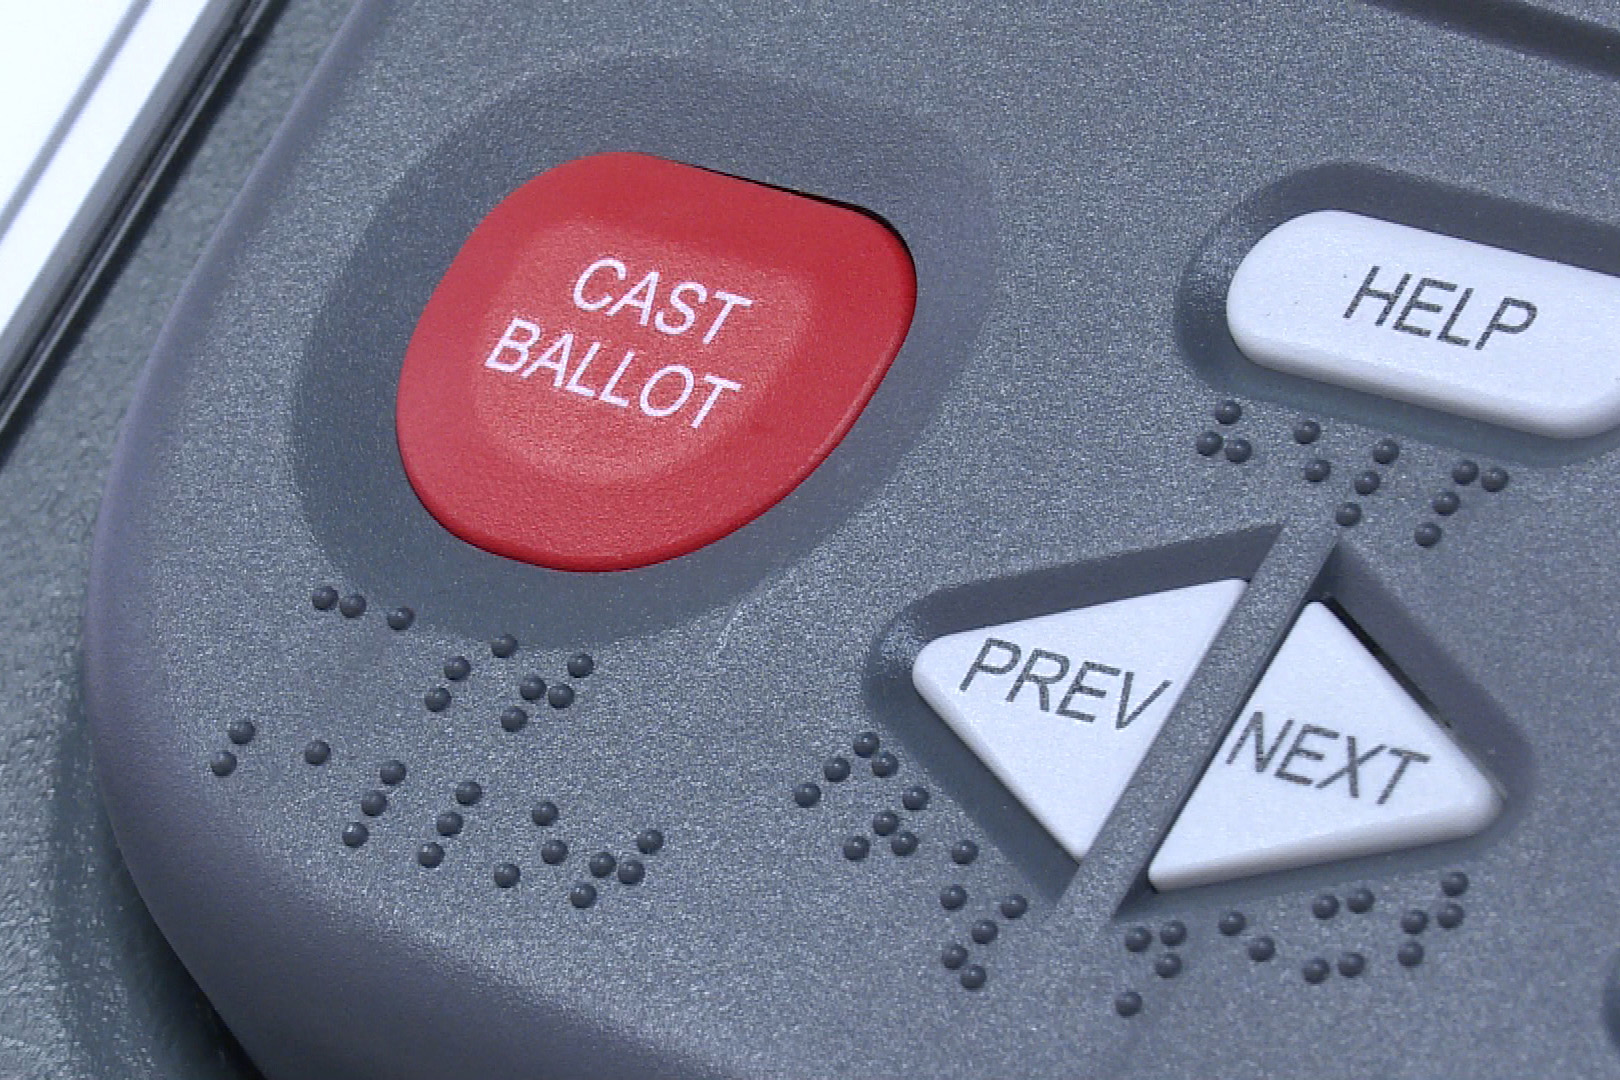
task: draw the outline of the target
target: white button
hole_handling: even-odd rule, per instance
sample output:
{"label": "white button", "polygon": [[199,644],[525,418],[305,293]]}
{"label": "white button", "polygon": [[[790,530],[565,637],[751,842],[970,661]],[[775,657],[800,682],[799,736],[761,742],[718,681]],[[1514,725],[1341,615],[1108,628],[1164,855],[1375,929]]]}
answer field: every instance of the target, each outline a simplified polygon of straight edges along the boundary
{"label": "white button", "polygon": [[1224,580],[955,634],[932,641],[918,654],[912,680],[923,697],[1075,858],[1084,856],[1244,587],[1242,580]]}
{"label": "white button", "polygon": [[1496,819],[1502,804],[1493,786],[1444,731],[1329,609],[1311,603],[1290,632],[1150,865],[1149,880],[1157,889],[1170,890],[1303,865],[1406,848],[1475,834]]}
{"label": "white button", "polygon": [[1227,317],[1232,336],[1245,355],[1263,366],[1550,436],[1570,438],[1595,434],[1620,424],[1620,279],[1550,261],[1341,211],[1321,211],[1294,218],[1267,234],[1240,264],[1227,295]]}

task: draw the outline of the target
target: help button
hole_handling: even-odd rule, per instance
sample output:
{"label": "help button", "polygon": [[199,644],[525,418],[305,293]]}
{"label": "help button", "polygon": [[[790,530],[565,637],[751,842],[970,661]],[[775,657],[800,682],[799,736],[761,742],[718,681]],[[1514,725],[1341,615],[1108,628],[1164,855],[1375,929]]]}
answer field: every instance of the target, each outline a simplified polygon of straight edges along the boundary
{"label": "help button", "polygon": [[737,529],[779,501],[828,455],[865,406],[902,343],[914,308],[915,276],[904,246],[887,227],[857,211],[704,170],[638,154],[601,154],[552,168],[509,195],[473,231],[430,299],[407,349],[397,400],[397,432],[405,470],[419,498],[444,527],[486,551],[571,571],[627,569],[682,555]]}

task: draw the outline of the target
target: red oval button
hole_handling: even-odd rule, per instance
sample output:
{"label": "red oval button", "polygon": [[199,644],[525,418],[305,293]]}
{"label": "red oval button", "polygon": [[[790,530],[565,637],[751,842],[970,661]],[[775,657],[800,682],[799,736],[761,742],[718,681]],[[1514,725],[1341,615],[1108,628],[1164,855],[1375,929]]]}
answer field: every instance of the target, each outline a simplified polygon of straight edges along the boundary
{"label": "red oval button", "polygon": [[408,345],[397,396],[397,434],[404,467],[418,497],[441,524],[463,539],[492,552],[548,567],[594,571],[634,568],[684,554],[734,531],[775,504],[827,456],[864,408],[905,338],[914,309],[916,276],[904,246],[890,229],[859,211],[639,153],[613,153],[578,159],[544,172],[509,195],[475,228],[431,296]]}

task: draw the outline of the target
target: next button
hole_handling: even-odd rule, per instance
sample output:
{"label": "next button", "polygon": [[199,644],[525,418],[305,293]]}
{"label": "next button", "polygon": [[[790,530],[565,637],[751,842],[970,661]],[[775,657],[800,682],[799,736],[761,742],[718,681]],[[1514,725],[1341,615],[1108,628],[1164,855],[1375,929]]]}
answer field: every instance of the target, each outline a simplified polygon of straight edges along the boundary
{"label": "next button", "polygon": [[1285,222],[1256,244],[1235,273],[1227,298],[1228,327],[1243,354],[1263,366],[1545,435],[1570,439],[1595,434],[1620,424],[1620,279],[1554,262],[1341,211],[1319,211]]}

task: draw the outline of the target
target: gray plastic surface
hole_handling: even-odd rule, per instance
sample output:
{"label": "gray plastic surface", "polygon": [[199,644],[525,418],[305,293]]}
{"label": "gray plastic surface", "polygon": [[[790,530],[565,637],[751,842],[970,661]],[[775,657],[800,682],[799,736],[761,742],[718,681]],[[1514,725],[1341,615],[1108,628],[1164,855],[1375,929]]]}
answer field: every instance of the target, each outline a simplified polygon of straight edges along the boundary
{"label": "gray plastic surface", "polygon": [[[85,633],[85,686],[101,789],[135,883],[176,952],[267,1077],[650,1076],[1613,1076],[1620,867],[1605,848],[1620,822],[1615,786],[1616,436],[1559,445],[1247,367],[1222,329],[1219,297],[1246,245],[1294,212],[1336,206],[1620,272],[1616,72],[1591,62],[1612,31],[1562,18],[1536,49],[1505,46],[1490,21],[1520,6],[1253,4],[1106,4],[765,8],[364,4],[256,172],[174,312],[128,416],[99,520]],[[913,333],[871,405],[829,461],[768,515],[703,551],[641,572],[577,576],[517,565],[455,541],[414,500],[392,443],[392,384],[415,317],[467,231],[504,193],[553,163],[608,148],[641,150],[864,206],[894,224],[915,257],[920,289]],[[1145,887],[1146,862],[1296,610],[1317,596],[1331,596],[1428,699],[1505,790],[1508,813],[1474,840],[1158,896]],[[1234,574],[1253,582],[1087,859],[1072,864],[914,694],[907,668],[922,643],[942,633]],[[868,825],[923,784],[929,805],[903,815],[921,844],[902,857]],[[576,691],[566,709],[523,700],[519,679],[532,672]],[[592,853],[642,860],[639,884],[591,876]],[[1400,963],[1408,909],[1429,912],[1421,964]],[[1499,492],[1450,479],[1462,458],[1508,472]],[[900,762],[879,777],[851,740],[869,729]],[[310,603],[322,585],[368,601],[357,618]],[[1242,463],[1195,449],[1207,430],[1250,445]],[[973,990],[940,957],[956,941],[986,975]],[[1353,495],[1353,476],[1378,469],[1378,493]],[[1460,491],[1459,512],[1436,518],[1430,500]],[[1323,433],[1307,448],[1291,432],[1309,416]],[[836,753],[854,767],[842,783],[821,773]],[[1315,456],[1334,463],[1322,484],[1301,477]],[[522,648],[502,659],[486,643],[509,632]],[[516,733],[497,720],[513,704],[531,713]],[[541,798],[561,808],[552,826],[529,818]],[[1009,919],[996,902],[1016,892],[1029,911]],[[656,854],[635,850],[649,827],[666,838]],[[808,780],[824,791],[811,808],[792,796]],[[1382,439],[1400,445],[1393,464],[1372,464]],[[351,821],[369,827],[358,849],[340,839]],[[869,838],[867,858],[845,858],[850,835]],[[596,670],[566,674],[582,649]]]}
{"label": "gray plastic surface", "polygon": [[283,7],[228,80],[221,100],[187,139],[152,211],[135,225],[136,240],[106,285],[93,293],[78,327],[20,431],[9,433],[0,475],[0,636],[6,652],[0,675],[0,966],[0,1076],[41,1080],[221,1080],[255,1075],[141,905],[115,844],[95,785],[79,675],[81,621],[92,530],[118,427],[138,374],[189,271],[347,10],[347,3],[295,0]]}

